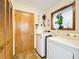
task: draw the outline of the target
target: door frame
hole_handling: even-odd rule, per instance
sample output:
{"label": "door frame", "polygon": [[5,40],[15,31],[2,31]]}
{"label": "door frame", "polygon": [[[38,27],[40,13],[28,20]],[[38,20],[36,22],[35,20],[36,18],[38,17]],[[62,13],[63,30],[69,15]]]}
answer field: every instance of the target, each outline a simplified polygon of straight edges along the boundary
{"label": "door frame", "polygon": [[24,11],[16,9],[13,11],[18,11],[24,13],[30,14],[34,15],[34,13]]}

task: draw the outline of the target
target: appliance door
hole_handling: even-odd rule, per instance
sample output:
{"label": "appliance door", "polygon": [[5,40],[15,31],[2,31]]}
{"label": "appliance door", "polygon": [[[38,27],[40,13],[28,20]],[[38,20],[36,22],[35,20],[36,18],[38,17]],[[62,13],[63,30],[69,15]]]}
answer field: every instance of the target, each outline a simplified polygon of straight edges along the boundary
{"label": "appliance door", "polygon": [[47,59],[74,59],[74,55],[73,52],[62,47],[49,42],[47,44]]}
{"label": "appliance door", "polygon": [[41,35],[36,35],[36,49],[38,53],[41,57],[44,57],[45,55],[45,40],[43,36]]}

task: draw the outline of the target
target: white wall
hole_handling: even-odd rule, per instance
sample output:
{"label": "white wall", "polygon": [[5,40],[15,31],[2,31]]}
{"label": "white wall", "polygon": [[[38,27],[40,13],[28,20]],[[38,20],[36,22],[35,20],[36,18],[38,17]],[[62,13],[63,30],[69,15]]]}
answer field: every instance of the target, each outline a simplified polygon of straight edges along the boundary
{"label": "white wall", "polygon": [[[46,21],[47,25],[49,23],[50,25],[50,26],[49,26],[45,27],[48,29],[46,30],[50,30],[53,32],[56,32],[54,31],[56,30],[51,30],[51,18],[51,13],[60,8],[73,2],[74,0],[63,0],[63,1],[56,5],[50,9],[46,11],[45,12],[45,13],[47,17],[47,22]],[[63,34],[68,33],[78,33],[79,35],[79,1],[77,0],[75,0],[76,2],[76,16],[75,14],[76,20],[76,25],[75,23],[76,27],[76,30],[75,31],[65,30],[59,30],[58,33],[61,34],[65,33]],[[50,21],[50,22],[48,22],[49,19]]]}
{"label": "white wall", "polygon": [[77,2],[76,7],[76,31],[79,35],[79,0],[77,0],[76,4]]}

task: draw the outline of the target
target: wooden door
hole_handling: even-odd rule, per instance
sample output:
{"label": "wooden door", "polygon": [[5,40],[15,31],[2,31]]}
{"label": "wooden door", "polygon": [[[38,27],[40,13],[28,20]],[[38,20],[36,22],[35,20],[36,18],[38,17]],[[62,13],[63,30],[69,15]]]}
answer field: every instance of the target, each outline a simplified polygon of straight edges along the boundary
{"label": "wooden door", "polygon": [[4,9],[5,4],[5,0],[0,0],[0,59],[5,59],[5,47],[3,47],[5,44],[4,35],[5,37],[4,32],[4,26],[5,14],[5,7]]}
{"label": "wooden door", "polygon": [[34,15],[30,13],[20,11],[16,10],[15,12],[16,16],[15,14],[16,26],[16,30],[15,34],[16,40],[16,45],[15,43],[16,46],[15,51],[16,49],[16,54],[22,53],[32,49],[34,49]]}

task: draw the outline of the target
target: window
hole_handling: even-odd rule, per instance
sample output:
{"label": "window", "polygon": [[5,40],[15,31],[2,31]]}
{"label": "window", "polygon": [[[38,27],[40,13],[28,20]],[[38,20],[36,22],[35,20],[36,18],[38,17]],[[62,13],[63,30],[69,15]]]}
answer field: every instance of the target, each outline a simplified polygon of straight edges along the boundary
{"label": "window", "polygon": [[54,29],[67,30],[75,30],[75,2],[73,2],[73,3],[64,7],[59,9],[59,10],[56,11],[51,14],[51,20],[52,18],[51,23],[51,29],[53,29],[54,31]]}

